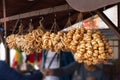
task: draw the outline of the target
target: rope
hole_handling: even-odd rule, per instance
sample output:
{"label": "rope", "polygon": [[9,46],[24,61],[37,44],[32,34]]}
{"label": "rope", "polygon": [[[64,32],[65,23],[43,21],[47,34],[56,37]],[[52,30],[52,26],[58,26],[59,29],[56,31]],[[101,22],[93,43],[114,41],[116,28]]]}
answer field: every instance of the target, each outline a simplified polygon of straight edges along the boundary
{"label": "rope", "polygon": [[78,15],[76,22],[84,21],[83,20],[83,13],[80,12]]}
{"label": "rope", "polygon": [[50,34],[53,30],[54,34],[55,32],[56,34],[59,29],[59,27],[56,21],[56,19],[54,19],[54,21],[50,31]]}
{"label": "rope", "polygon": [[69,17],[67,22],[65,26],[63,27],[66,28],[68,27],[71,26],[71,18]]}
{"label": "rope", "polygon": [[83,13],[79,13],[77,18],[76,23],[81,21],[82,24],[79,23],[78,28],[80,28],[80,26],[84,26],[83,15]]}
{"label": "rope", "polygon": [[19,30],[17,34],[22,34],[23,32],[23,25],[24,24],[20,23]]}
{"label": "rope", "polygon": [[19,18],[16,22],[12,32],[13,35],[14,33],[19,21],[21,20]]}
{"label": "rope", "polygon": [[32,32],[34,27],[32,23],[30,21],[29,26],[28,32],[30,32],[28,33]]}

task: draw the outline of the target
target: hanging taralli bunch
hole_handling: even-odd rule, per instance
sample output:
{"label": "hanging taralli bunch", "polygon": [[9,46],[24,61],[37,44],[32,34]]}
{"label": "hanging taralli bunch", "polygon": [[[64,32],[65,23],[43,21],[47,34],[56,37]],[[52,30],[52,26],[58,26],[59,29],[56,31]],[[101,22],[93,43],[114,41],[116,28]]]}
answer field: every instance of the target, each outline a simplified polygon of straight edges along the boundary
{"label": "hanging taralli bunch", "polygon": [[108,41],[103,34],[99,31],[88,30],[86,31],[88,32],[84,33],[83,40],[82,39],[77,47],[77,50],[75,54],[74,53],[75,60],[79,62],[79,63],[83,62],[89,65],[93,64],[97,64],[102,63],[107,61],[107,59],[113,55],[113,51],[109,44],[108,45]]}
{"label": "hanging taralli bunch", "polygon": [[43,30],[39,29],[34,30],[32,31],[32,35],[35,40],[33,44],[34,50],[35,52],[40,53],[42,50],[42,37],[44,33]]}
{"label": "hanging taralli bunch", "polygon": [[69,31],[68,31],[67,35],[64,39],[65,44],[65,48],[72,52],[73,53],[75,53],[77,51],[77,47],[80,41],[82,40],[83,36],[83,35],[86,30],[82,27],[83,28],[74,28]]}
{"label": "hanging taralli bunch", "polygon": [[34,44],[36,40],[35,39],[32,33],[29,33],[23,37],[25,37],[25,45],[23,49],[24,52],[28,54],[35,52],[35,48],[34,45],[36,44]]}
{"label": "hanging taralli bunch", "polygon": [[71,51],[71,52],[75,53],[77,51],[77,47],[80,42],[83,38],[84,32],[86,32],[86,30],[82,27],[80,28],[78,28],[76,29],[74,35],[73,33],[73,38],[71,42],[70,43],[69,47]]}
{"label": "hanging taralli bunch", "polygon": [[29,34],[33,29],[33,27],[32,23],[29,23],[29,27],[28,31],[29,33],[25,35],[22,35],[23,33],[23,24],[21,23],[19,27],[19,31],[18,34],[22,34],[20,35],[16,38],[16,40],[17,48],[23,51],[28,54],[32,51],[29,47],[30,47],[32,46],[28,46],[32,43],[28,42],[32,40],[32,38],[27,38],[32,36]]}
{"label": "hanging taralli bunch", "polygon": [[65,33],[61,32],[58,32],[56,36],[54,37],[52,41],[54,49],[54,50],[56,53],[60,53],[60,52],[64,47],[64,42],[63,41],[65,40],[63,40]]}
{"label": "hanging taralli bunch", "polygon": [[50,45],[52,43],[49,43],[50,36],[50,32],[46,32],[42,37],[42,41],[43,43],[42,48],[48,50],[49,50],[49,48],[48,43]]}
{"label": "hanging taralli bunch", "polygon": [[[58,53],[62,50],[62,42],[61,42],[61,36],[62,36],[62,33],[61,32],[58,32],[59,27],[58,24],[57,24],[56,19],[54,18],[54,21],[52,25],[50,32],[47,32],[43,35],[42,40],[43,41],[43,46],[42,47],[43,47],[43,49],[51,50],[51,51]],[[55,15],[56,18],[56,15]],[[54,32],[52,33],[52,32]],[[58,33],[57,32],[58,32]],[[57,33],[57,34],[56,33]]]}
{"label": "hanging taralli bunch", "polygon": [[41,23],[40,25],[37,29],[33,30],[33,26],[30,22],[29,27],[29,31],[28,29],[29,33],[24,36],[24,40],[25,38],[23,46],[24,44],[24,47],[22,49],[24,52],[29,54],[30,53],[37,52],[35,53],[40,53],[42,49],[42,36],[44,33],[42,29],[41,28]]}
{"label": "hanging taralli bunch", "polygon": [[18,46],[21,46],[21,50],[28,54],[35,52],[39,53],[40,51],[41,53],[42,47],[42,39],[43,31],[42,31],[38,29],[37,30],[33,30],[32,33],[29,33],[23,36],[23,38],[20,38],[21,40],[20,39],[21,45]]}
{"label": "hanging taralli bunch", "polygon": [[52,44],[52,41],[50,39],[50,32],[46,32],[42,37],[42,41],[43,43],[42,48],[48,50],[49,50],[49,46],[53,45]]}
{"label": "hanging taralli bunch", "polygon": [[50,36],[48,43],[48,46],[49,50],[53,51],[54,52],[55,52],[54,45],[54,40],[56,36],[56,34],[55,33],[51,33]]}
{"label": "hanging taralli bunch", "polygon": [[9,35],[6,39],[7,44],[10,49],[14,48],[15,50],[17,48],[16,41],[16,37],[19,35],[15,34],[10,34],[12,35]]}
{"label": "hanging taralli bunch", "polygon": [[75,33],[76,29],[74,29],[76,28],[72,29],[69,31],[68,31],[67,35],[65,35],[64,39],[65,49],[63,50],[67,51],[70,51],[70,47],[69,49],[70,44],[73,39],[73,34]]}
{"label": "hanging taralli bunch", "polygon": [[13,48],[15,49],[18,48],[16,43],[16,39],[19,35],[20,34],[23,32],[23,24],[21,23],[19,27],[19,30],[17,34],[12,34],[6,38],[6,39],[8,46],[10,49]]}
{"label": "hanging taralli bunch", "polygon": [[43,19],[43,18],[42,16],[40,22],[39,20],[39,24],[38,28],[32,31],[32,36],[33,36],[35,40],[33,44],[34,48],[34,51],[38,53],[40,53],[42,50],[43,41],[42,43],[42,37],[44,34],[45,29],[44,28],[42,23]]}
{"label": "hanging taralli bunch", "polygon": [[16,44],[18,49],[23,50],[23,49],[26,45],[25,44],[25,39],[24,35],[18,35],[16,38]]}
{"label": "hanging taralli bunch", "polygon": [[24,38],[24,35],[22,35],[23,33],[23,29],[24,25],[21,23],[20,22],[19,29],[19,30],[17,34],[19,35],[16,37],[16,42],[15,40],[17,47],[17,48],[21,50],[21,49],[24,45],[23,46],[21,45],[25,43],[23,42]]}

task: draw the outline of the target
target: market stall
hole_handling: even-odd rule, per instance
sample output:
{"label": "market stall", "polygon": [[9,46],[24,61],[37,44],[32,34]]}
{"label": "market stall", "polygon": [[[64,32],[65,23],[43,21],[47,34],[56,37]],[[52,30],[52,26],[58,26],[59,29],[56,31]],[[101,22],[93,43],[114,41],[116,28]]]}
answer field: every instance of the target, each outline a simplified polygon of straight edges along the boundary
{"label": "market stall", "polygon": [[[4,42],[6,54],[6,60],[10,65],[10,58],[9,49],[18,49],[26,53],[27,55],[33,53],[41,53],[42,50],[49,50],[58,53],[53,56],[60,55],[58,54],[62,51],[66,51],[72,52],[73,55],[76,61],[80,63],[84,62],[85,63],[89,65],[94,64],[105,63],[109,61],[111,56],[112,58],[114,54],[114,53],[113,49],[107,38],[99,29],[99,25],[96,26],[94,19],[96,19],[96,13],[98,18],[99,16],[107,25],[112,32],[118,37],[117,42],[118,40],[118,46],[117,44],[119,54],[120,52],[119,47],[120,49],[120,4],[120,0],[114,0],[108,1],[108,0],[104,3],[100,0],[98,2],[94,2],[94,0],[91,1],[91,3],[85,5],[86,1],[82,0],[77,2],[73,0],[56,0],[58,1],[51,0],[53,1],[43,0],[42,1],[36,0],[32,1],[32,2],[28,0],[24,1],[18,0],[16,1],[4,0],[0,2],[2,4],[3,4],[0,9],[4,13],[0,13],[0,17],[1,17],[0,21],[3,25],[5,27],[0,27],[5,30],[1,33],[1,38]],[[114,6],[117,5],[118,22],[117,26],[102,12]],[[77,28],[73,28],[67,31],[63,31],[64,28],[65,30],[68,26],[69,27],[78,22],[82,22],[82,25],[77,25],[78,27]],[[118,54],[118,58],[116,61],[120,60],[120,55]],[[79,3],[84,4],[79,7]],[[91,5],[96,3],[96,5],[92,6]],[[51,65],[52,59],[51,61],[49,66]],[[12,4],[17,4],[15,5]]]}

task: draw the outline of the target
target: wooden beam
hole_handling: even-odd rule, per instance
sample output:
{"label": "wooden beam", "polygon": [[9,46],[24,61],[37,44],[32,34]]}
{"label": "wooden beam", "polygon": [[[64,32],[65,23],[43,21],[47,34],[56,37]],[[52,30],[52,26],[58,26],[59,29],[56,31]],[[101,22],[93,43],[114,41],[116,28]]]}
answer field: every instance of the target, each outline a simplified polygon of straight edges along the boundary
{"label": "wooden beam", "polygon": [[69,7],[69,5],[65,4],[66,5],[62,5],[50,8],[42,9],[34,11],[28,12],[21,14],[16,15],[4,18],[1,18],[0,21],[1,22],[14,20],[21,19],[25,18],[30,17],[41,15],[44,15],[49,14],[55,12],[59,12],[63,11],[68,10],[68,6],[70,10],[71,9],[73,8]]}
{"label": "wooden beam", "polygon": [[102,11],[98,10],[96,12],[98,15],[108,26],[118,37],[119,39],[120,37],[120,30],[118,28],[118,26],[117,28],[109,18],[108,20],[108,18]]}
{"label": "wooden beam", "polygon": [[7,28],[5,19],[6,17],[6,5],[5,0],[3,0],[3,18],[4,16],[3,20],[4,24],[4,29],[5,35],[6,37],[6,28]]}

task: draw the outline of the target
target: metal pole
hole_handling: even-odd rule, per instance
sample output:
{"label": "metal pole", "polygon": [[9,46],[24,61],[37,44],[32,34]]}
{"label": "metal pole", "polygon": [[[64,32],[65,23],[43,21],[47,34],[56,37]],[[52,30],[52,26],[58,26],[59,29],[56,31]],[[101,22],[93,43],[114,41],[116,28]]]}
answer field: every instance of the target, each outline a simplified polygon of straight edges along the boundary
{"label": "metal pole", "polygon": [[101,11],[97,10],[96,12],[98,15],[108,26],[118,37],[120,40],[120,30],[118,29],[119,28],[115,26],[109,18],[108,20],[108,17]]}
{"label": "metal pole", "polygon": [[7,1],[3,0],[3,11],[4,23],[4,41],[5,39],[4,44],[5,48],[6,60],[6,61],[9,65],[10,63],[9,55],[10,57],[9,52],[9,51],[7,47],[6,41],[7,33],[7,24],[5,19],[6,17],[6,2]]}

